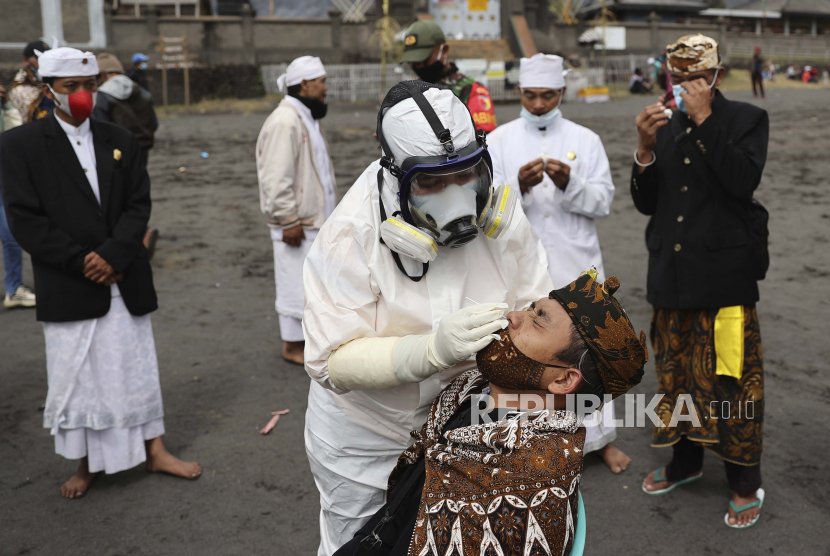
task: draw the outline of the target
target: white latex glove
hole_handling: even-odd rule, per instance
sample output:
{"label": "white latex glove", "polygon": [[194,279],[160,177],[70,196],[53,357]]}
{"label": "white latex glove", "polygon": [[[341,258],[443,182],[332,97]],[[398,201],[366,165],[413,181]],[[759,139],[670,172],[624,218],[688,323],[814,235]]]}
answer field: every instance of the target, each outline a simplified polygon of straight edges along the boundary
{"label": "white latex glove", "polygon": [[440,321],[437,332],[430,337],[427,355],[430,363],[440,369],[447,369],[460,362],[465,361],[492,342],[500,337],[496,332],[507,327],[508,322],[504,315],[508,308],[506,303],[483,303],[459,310],[443,317]]}
{"label": "white latex glove", "polygon": [[412,335],[403,337],[367,338],[356,339],[341,346],[331,354],[328,364],[330,379],[333,386],[341,391],[385,389],[407,383],[418,383],[432,375],[468,359],[500,336],[496,332],[506,327],[508,323],[504,316],[508,304],[489,303],[477,305],[454,312],[442,318],[436,333],[425,335]]}

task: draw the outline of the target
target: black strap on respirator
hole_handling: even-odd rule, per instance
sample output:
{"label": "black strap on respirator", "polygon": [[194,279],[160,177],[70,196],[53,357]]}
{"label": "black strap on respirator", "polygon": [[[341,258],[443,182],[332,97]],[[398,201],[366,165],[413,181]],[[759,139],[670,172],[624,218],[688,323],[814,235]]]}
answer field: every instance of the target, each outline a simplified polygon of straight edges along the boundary
{"label": "black strap on respirator", "polygon": [[[381,222],[385,221],[387,217],[382,197],[383,168],[387,169],[398,181],[403,177],[406,171],[417,164],[433,162],[438,163],[452,160],[459,157],[459,153],[454,144],[450,130],[445,127],[423,93],[431,88],[440,89],[436,86],[420,80],[398,82],[385,96],[378,114],[376,133],[382,149],[382,156],[379,163],[382,168],[377,174]],[[407,98],[412,98],[416,103],[429,124],[433,132],[445,150],[445,154],[429,157],[411,157],[397,164],[384,136],[382,128],[382,120],[386,111]],[[397,252],[391,251],[398,269],[413,281],[418,282],[426,275],[430,263],[423,263],[423,273],[416,277],[410,276],[403,267]],[[476,142],[475,149],[486,148],[486,132],[477,129],[468,107],[464,103],[475,131]],[[381,237],[380,242],[386,244]]]}

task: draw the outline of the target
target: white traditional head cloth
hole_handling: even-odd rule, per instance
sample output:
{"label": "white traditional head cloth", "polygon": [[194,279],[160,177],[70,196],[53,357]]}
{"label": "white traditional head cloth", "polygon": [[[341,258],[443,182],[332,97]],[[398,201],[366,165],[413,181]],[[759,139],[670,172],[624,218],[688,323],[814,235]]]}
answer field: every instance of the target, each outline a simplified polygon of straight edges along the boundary
{"label": "white traditional head cloth", "polygon": [[[445,152],[443,145],[439,141],[423,113],[412,98],[407,98],[387,110],[383,117],[382,126],[383,134],[398,165],[411,156],[431,156],[440,155]],[[462,101],[457,98],[451,90],[431,88],[424,92],[424,96],[434,110],[444,127],[450,130],[455,147],[459,150],[475,141],[475,129],[469,111]]]}
{"label": "white traditional head cloth", "polygon": [[83,52],[77,49],[68,47],[58,47],[58,39],[53,37],[54,48],[42,53],[36,50],[35,53],[38,57],[39,73],[40,77],[50,77],[54,78],[95,76],[99,74],[99,69],[95,55],[90,52]]}
{"label": "white traditional head cloth", "polygon": [[667,46],[667,65],[669,70],[673,72],[688,73],[719,68],[721,60],[719,54],[718,43],[713,39],[701,34],[683,36],[675,43]]}
{"label": "white traditional head cloth", "polygon": [[302,56],[292,61],[286,69],[286,73],[279,76],[278,81],[279,90],[282,91],[287,87],[298,85],[304,80],[311,80],[327,75],[320,58],[311,56]]}
{"label": "white traditional head cloth", "polygon": [[565,85],[563,65],[563,57],[538,53],[529,58],[521,58],[520,65],[519,86],[523,88],[531,88],[562,89]]}

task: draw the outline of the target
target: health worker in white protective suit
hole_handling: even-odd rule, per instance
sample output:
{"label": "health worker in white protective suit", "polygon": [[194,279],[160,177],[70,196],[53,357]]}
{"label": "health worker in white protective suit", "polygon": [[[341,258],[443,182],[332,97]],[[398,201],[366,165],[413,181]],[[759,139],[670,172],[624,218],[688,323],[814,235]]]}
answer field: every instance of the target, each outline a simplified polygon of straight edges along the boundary
{"label": "health worker in white protective suit", "polygon": [[421,81],[406,81],[391,88],[380,109],[377,130],[384,156],[366,169],[321,229],[304,266],[305,307],[303,320],[306,369],[312,378],[304,439],[311,467],[321,498],[321,543],[318,554],[328,556],[352,538],[361,525],[384,503],[387,480],[413,429],[420,428],[436,395],[462,372],[475,366],[474,356],[508,324],[503,315],[547,295],[552,287],[546,256],[520,206],[517,188],[492,184],[492,167],[483,132],[477,133],[467,107],[451,93]]}

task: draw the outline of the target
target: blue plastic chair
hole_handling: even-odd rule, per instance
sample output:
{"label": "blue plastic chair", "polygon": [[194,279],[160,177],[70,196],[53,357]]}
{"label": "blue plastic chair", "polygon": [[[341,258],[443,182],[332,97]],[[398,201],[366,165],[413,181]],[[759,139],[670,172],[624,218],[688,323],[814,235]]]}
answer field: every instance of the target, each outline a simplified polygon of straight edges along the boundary
{"label": "blue plastic chair", "polygon": [[578,516],[573,545],[569,556],[582,556],[584,551],[586,535],[586,515],[583,500],[580,491],[578,498]]}

